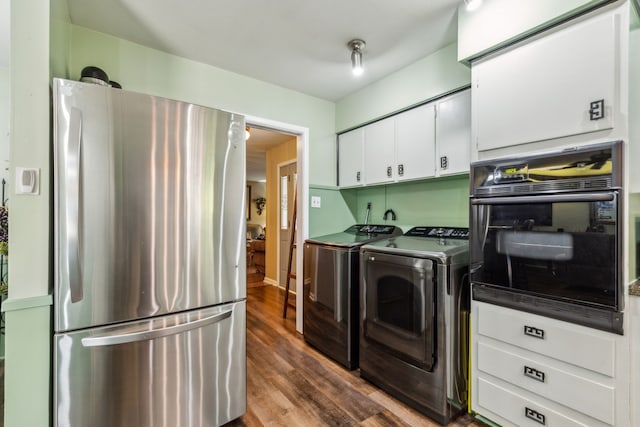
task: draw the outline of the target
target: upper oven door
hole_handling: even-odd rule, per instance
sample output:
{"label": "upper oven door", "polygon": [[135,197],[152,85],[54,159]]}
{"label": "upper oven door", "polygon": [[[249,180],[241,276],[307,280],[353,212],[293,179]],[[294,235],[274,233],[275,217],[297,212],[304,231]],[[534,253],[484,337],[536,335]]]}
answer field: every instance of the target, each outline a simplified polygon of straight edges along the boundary
{"label": "upper oven door", "polygon": [[620,264],[619,257],[620,213],[617,191],[512,197],[475,198],[471,200],[470,270],[472,283],[508,289],[515,292],[608,310],[618,311],[621,307]]}
{"label": "upper oven door", "polygon": [[434,319],[435,265],[433,260],[365,251],[362,255],[362,317],[363,338],[368,344],[384,348],[401,359],[430,371],[435,361],[435,323]]}

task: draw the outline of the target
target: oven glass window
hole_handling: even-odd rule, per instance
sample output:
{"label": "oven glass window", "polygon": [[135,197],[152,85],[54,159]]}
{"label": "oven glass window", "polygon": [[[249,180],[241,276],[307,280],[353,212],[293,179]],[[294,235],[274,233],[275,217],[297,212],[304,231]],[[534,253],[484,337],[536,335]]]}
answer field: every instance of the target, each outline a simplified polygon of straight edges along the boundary
{"label": "oven glass window", "polygon": [[476,218],[482,218],[475,226],[475,238],[480,244],[472,249],[472,260],[481,266],[472,273],[472,281],[506,288],[515,291],[571,302],[611,309],[617,309],[617,217],[617,201],[594,201],[475,205]]}

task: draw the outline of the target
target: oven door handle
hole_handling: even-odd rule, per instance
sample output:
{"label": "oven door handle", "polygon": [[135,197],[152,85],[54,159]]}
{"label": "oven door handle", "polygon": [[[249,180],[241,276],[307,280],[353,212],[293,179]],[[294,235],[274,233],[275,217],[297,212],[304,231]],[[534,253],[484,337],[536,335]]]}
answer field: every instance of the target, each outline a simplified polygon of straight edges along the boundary
{"label": "oven door handle", "polygon": [[473,205],[493,205],[533,203],[575,202],[612,201],[616,199],[616,192],[608,192],[606,193],[581,193],[577,194],[549,195],[524,196],[506,197],[478,198],[472,198],[469,202]]}

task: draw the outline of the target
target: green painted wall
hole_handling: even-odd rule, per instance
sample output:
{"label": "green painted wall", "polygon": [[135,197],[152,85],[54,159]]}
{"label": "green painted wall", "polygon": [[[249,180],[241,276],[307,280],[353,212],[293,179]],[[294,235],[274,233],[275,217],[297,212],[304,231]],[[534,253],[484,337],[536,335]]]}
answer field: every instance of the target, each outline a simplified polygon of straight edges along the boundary
{"label": "green painted wall", "polygon": [[[11,185],[9,191],[11,210],[9,217],[10,243],[9,298],[4,304],[6,333],[5,370],[5,427],[30,426],[41,427],[50,426],[51,355],[50,248],[50,125],[49,80],[50,2],[39,0],[11,0],[11,57],[10,156],[11,162],[9,176],[13,176],[15,165],[40,168],[40,196],[16,196]],[[34,299],[39,303],[26,306],[20,302]]]}
{"label": "green painted wall", "polygon": [[[453,177],[430,179],[412,182],[379,186],[368,188],[343,190],[344,193],[355,194],[355,222],[360,223],[364,221],[367,203],[371,202],[370,223],[396,225],[406,231],[412,227],[421,225],[442,226],[453,226],[468,227],[469,221],[469,210],[468,206],[469,190],[469,179],[467,174]],[[396,214],[397,221],[392,221],[390,213],[384,221],[383,216],[387,209],[392,209]]]}
{"label": "green painted wall", "polygon": [[70,78],[78,79],[83,68],[89,65],[97,66],[106,71],[111,79],[119,82],[125,89],[170,98],[309,128],[309,158],[314,160],[309,163],[309,183],[315,185],[335,185],[335,169],[325,165],[334,165],[336,161],[334,119],[336,106],[331,102],[317,98],[217,68],[149,48],[71,24]]}
{"label": "green painted wall", "polygon": [[51,6],[50,49],[52,53],[50,56],[50,75],[62,78],[70,78],[69,62],[71,33],[70,19],[68,9],[67,0],[51,0]]}
{"label": "green painted wall", "polygon": [[458,59],[462,61],[470,58],[479,56],[496,48],[507,44],[561,20],[602,3],[606,4],[607,0],[523,0],[516,1],[510,0],[484,0],[481,6],[473,11],[467,11],[465,5],[461,2],[458,11]]}
{"label": "green painted wall", "polygon": [[456,44],[452,44],[356,92],[339,100],[336,105],[336,128],[338,132],[358,126],[376,119],[421,103],[425,101],[470,84],[470,69],[458,63],[456,57],[457,51]]}
{"label": "green painted wall", "polygon": [[345,229],[349,226],[354,224],[355,220],[355,212],[356,200],[355,196],[346,195],[336,189],[316,187],[309,187],[309,199],[311,202],[311,197],[321,197],[321,208],[315,208],[309,207],[309,237],[315,237],[333,233]]}
{"label": "green painted wall", "polygon": [[7,169],[9,165],[9,138],[10,126],[9,122],[10,114],[10,71],[9,67],[0,67],[0,180],[4,179],[8,180],[8,173]]}

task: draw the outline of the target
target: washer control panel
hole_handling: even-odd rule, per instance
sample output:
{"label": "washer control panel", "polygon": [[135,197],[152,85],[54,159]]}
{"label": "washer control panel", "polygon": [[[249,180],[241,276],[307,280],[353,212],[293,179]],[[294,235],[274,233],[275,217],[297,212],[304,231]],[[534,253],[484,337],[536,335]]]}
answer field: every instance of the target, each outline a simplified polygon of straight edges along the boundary
{"label": "washer control panel", "polygon": [[411,229],[404,234],[407,236],[436,238],[463,239],[469,240],[469,228],[453,227],[441,227],[419,226]]}
{"label": "washer control panel", "polygon": [[349,233],[358,234],[368,234],[385,235],[400,234],[403,232],[395,226],[389,225],[366,224],[364,225],[360,224],[350,226],[345,232]]}

